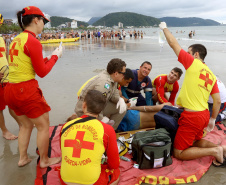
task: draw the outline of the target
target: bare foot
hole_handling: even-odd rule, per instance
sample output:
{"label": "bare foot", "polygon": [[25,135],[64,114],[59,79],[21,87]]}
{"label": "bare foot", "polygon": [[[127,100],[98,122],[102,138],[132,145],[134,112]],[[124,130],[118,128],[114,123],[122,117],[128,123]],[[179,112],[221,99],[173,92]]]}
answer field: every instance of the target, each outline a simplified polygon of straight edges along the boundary
{"label": "bare foot", "polygon": [[[215,158],[216,156],[216,161],[221,162],[219,163],[223,163],[223,159],[224,161],[223,156],[223,147],[219,146],[216,148],[216,153]],[[215,161],[214,162],[215,164]]]}
{"label": "bare foot", "polygon": [[22,167],[26,165],[32,161],[32,160],[33,159],[27,158],[23,160],[19,160],[18,165],[20,167]]}
{"label": "bare foot", "polygon": [[8,140],[14,140],[18,138],[19,137],[14,135],[8,131],[7,131],[3,133],[3,137]]}
{"label": "bare foot", "polygon": [[46,162],[40,161],[40,167],[42,168],[46,168],[47,167],[61,162],[61,157],[55,157],[53,158],[48,158],[48,161]]}
{"label": "bare foot", "polygon": [[223,155],[225,159],[226,157],[226,145],[222,145],[221,147],[223,148]]}

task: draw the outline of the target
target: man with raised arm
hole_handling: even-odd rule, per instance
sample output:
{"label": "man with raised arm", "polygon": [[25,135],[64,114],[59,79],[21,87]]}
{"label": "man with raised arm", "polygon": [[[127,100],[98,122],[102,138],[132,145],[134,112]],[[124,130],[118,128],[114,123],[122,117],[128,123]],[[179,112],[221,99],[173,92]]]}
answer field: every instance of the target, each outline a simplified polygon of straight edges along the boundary
{"label": "man with raised arm", "polygon": [[[186,71],[185,76],[180,93],[176,102],[180,106],[184,108],[184,112],[182,113],[178,122],[179,126],[175,137],[174,146],[174,155],[177,159],[184,160],[190,160],[206,156],[213,156],[216,158],[215,165],[222,165],[224,162],[224,157],[226,157],[226,146],[220,146],[213,143],[209,141],[202,139],[203,133],[203,129],[206,128],[208,132],[212,131],[215,125],[215,120],[220,108],[221,101],[220,100],[219,90],[216,82],[216,78],[212,71],[208,67],[204,62],[204,59],[207,54],[206,48],[200,44],[196,44],[189,46],[187,52],[183,50],[179,44],[176,39],[167,28],[166,22],[161,22],[159,26],[163,31],[165,35],[167,41],[170,46],[178,57],[178,61],[183,65]],[[213,110],[211,118],[208,109],[208,100],[210,94],[213,99]]]}

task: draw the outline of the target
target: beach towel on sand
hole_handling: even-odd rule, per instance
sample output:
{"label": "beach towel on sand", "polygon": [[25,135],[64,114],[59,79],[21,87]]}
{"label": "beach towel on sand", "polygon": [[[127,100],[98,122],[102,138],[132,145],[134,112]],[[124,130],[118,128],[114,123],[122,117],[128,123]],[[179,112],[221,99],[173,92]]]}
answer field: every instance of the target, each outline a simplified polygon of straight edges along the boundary
{"label": "beach towel on sand", "polygon": [[[133,161],[129,162],[123,161],[121,159],[120,166],[121,173],[120,178],[119,185],[138,185],[143,183],[150,184],[174,184],[196,182],[202,177],[212,164],[213,157],[205,157],[194,160],[186,161],[181,161],[173,158],[173,164],[169,166],[163,168],[155,169],[151,169],[141,170],[133,167],[134,163]],[[36,176],[35,185],[61,185],[59,174],[60,164],[54,165],[50,167],[42,169],[39,166],[39,160],[38,160]],[[50,133],[50,144],[49,153],[51,157],[56,157],[61,156],[60,145],[60,139],[59,135],[61,130],[61,126],[52,126],[49,131]],[[208,140],[217,144],[222,144],[226,145],[226,129],[224,125],[220,123],[219,127],[223,130],[219,130],[216,126],[212,132],[207,134],[204,139]],[[131,159],[131,155],[127,154],[125,156]]]}

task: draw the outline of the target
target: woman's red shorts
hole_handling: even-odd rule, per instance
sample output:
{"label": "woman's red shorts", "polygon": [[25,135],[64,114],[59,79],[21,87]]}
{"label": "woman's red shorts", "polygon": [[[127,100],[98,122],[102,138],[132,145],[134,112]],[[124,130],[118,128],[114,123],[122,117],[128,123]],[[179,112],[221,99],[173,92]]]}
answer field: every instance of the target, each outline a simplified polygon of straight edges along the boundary
{"label": "woman's red shorts", "polygon": [[33,79],[25,82],[17,83],[8,83],[4,91],[5,101],[9,108],[13,109],[17,116],[25,115],[30,118],[36,118],[47,112],[49,112],[51,109],[49,105],[47,103],[38,84],[37,80]]}

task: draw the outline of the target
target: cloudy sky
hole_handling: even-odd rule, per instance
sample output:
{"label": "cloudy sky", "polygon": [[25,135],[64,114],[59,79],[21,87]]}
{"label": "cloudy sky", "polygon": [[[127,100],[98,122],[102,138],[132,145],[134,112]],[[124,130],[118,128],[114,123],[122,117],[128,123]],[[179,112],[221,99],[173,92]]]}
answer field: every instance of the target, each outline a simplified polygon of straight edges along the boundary
{"label": "cloudy sky", "polygon": [[226,7],[225,0],[162,0],[99,0],[83,0],[79,1],[75,0],[1,0],[0,13],[6,18],[16,19],[16,12],[27,6],[35,6],[39,7],[42,11],[52,16],[59,16],[66,17],[74,19],[81,21],[89,21],[90,18],[95,17],[100,17],[104,16],[109,13],[118,12],[132,12],[154,17],[158,18],[165,17],[198,17],[206,19],[210,19],[226,24]]}

